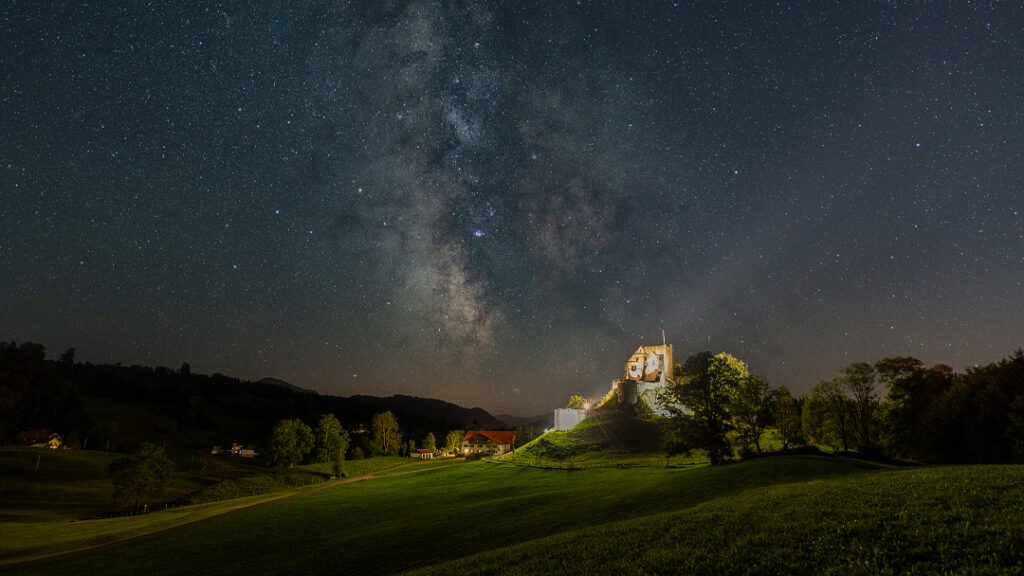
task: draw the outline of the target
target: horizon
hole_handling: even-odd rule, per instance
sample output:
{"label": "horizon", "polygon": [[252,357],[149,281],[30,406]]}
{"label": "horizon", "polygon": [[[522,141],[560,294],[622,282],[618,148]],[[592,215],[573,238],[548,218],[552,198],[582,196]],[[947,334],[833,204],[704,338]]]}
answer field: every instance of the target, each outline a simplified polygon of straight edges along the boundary
{"label": "horizon", "polygon": [[575,394],[602,395],[635,348],[668,339],[680,361],[703,350],[733,353],[770,382],[801,395],[848,364],[904,355],[961,369],[999,361],[1024,345],[1024,116],[1024,87],[1015,71],[1024,57],[1024,12],[1017,7],[759,5],[677,6],[672,3],[499,6],[470,2],[462,11],[428,1],[361,7],[298,2],[206,8],[175,3],[30,4],[1,10],[5,135],[0,144],[0,269],[9,270],[0,294],[0,339],[41,342],[53,354],[74,346],[84,361],[175,367],[186,361],[199,371],[253,380],[271,376],[326,394],[415,395],[508,414],[537,414]]}
{"label": "horizon", "polygon": [[[530,418],[542,416],[558,408],[564,407],[566,398],[556,402],[548,409],[541,408],[532,412],[516,412],[500,408],[461,403],[455,400],[439,396],[424,396],[401,391],[384,393],[379,390],[355,391],[345,394],[320,391],[275,375],[266,375],[258,377],[245,377],[217,370],[198,369],[186,360],[192,374],[207,376],[218,374],[252,383],[262,383],[266,380],[274,380],[273,385],[283,384],[296,387],[302,390],[323,395],[348,398],[363,395],[387,398],[398,396],[407,396],[427,400],[440,400],[469,410],[482,409],[496,418],[503,415],[515,418]],[[151,368],[166,368],[172,370],[179,370],[173,366],[161,364],[141,364],[133,362],[109,361],[96,361],[79,357],[79,348],[75,347],[74,363],[91,363],[95,365],[105,365],[129,367],[135,365]],[[25,340],[15,341],[18,345],[31,342],[45,346],[46,351],[46,360],[56,362],[67,349],[52,349],[43,343]],[[989,364],[994,364],[1012,357],[1015,351],[1011,351],[1002,357],[964,367],[951,366],[956,373],[962,373],[969,369]],[[619,376],[608,380],[607,388],[584,396],[586,400],[595,401],[612,388],[613,380]],[[806,395],[810,390],[790,390],[796,396]],[[929,363],[923,362],[924,367],[930,367],[944,362]],[[751,370],[752,376],[764,377],[755,370]],[[681,365],[687,357],[682,357],[674,364]],[[769,381],[769,385],[774,389],[779,387]],[[867,363],[873,364],[878,358]],[[836,376],[840,372],[837,367]],[[823,377],[819,381],[828,379]]]}

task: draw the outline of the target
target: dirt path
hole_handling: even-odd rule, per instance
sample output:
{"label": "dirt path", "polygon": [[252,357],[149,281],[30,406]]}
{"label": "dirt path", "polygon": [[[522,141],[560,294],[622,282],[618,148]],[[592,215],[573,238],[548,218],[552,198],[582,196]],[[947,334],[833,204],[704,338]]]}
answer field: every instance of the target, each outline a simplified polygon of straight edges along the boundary
{"label": "dirt path", "polygon": [[221,513],[169,527],[115,541],[62,554],[3,565],[2,569],[22,568],[58,560],[80,556],[115,547],[145,540],[193,526],[262,507],[294,499],[337,486],[361,481],[407,475],[419,472],[438,469],[443,467],[425,467],[396,474],[383,474],[411,466],[420,462],[410,462],[404,464],[349,478],[341,478],[325,482],[312,488],[285,495],[268,500],[257,502],[250,505],[225,511]]}

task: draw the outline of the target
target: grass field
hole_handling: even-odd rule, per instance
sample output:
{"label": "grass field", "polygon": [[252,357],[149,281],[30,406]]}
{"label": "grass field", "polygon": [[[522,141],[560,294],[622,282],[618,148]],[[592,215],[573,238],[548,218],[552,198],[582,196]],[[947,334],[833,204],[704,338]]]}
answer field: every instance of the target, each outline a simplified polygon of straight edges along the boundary
{"label": "grass field", "polygon": [[[108,462],[121,455],[87,451],[51,451],[43,449],[6,448],[0,452],[0,468],[5,472],[0,480],[0,566],[109,544],[155,531],[165,530],[300,493],[329,478],[331,464],[306,465],[278,473],[232,458],[226,459],[215,468],[235,478],[207,486],[187,498],[200,505],[176,506],[141,516],[89,519],[112,511],[112,485],[104,470]],[[344,462],[343,468],[349,478],[374,473],[386,473],[390,469],[410,463],[408,458],[381,457],[370,459]],[[197,482],[196,476],[178,472],[174,484],[176,493]],[[39,459],[38,471],[33,465]]]}
{"label": "grass field", "polygon": [[708,463],[706,457],[702,454],[667,457],[661,447],[658,424],[655,419],[639,419],[611,412],[607,414],[594,414],[569,431],[552,431],[500,458],[502,462],[523,466],[570,469],[617,467],[678,467],[703,465]]}
{"label": "grass field", "polygon": [[[112,483],[106,472],[107,465],[124,454],[82,450],[52,450],[14,447],[7,447],[0,450],[0,523],[81,520],[112,514],[115,510]],[[199,460],[177,464],[172,480],[165,492],[154,504],[161,505],[183,500],[203,502],[258,494],[322,482],[330,475],[329,465],[302,466],[281,476],[247,459],[226,456],[212,459],[207,467],[200,466]],[[396,465],[401,459],[378,458],[362,461],[367,464],[345,463],[351,474],[360,474]]]}
{"label": "grass field", "polygon": [[778,485],[708,501],[687,510],[664,513],[577,530],[456,560],[416,572],[420,576],[448,574],[501,574],[524,575],[550,573],[553,566],[566,575],[681,574],[1024,574],[1024,470],[1016,466],[974,466],[891,470],[868,475]]}
{"label": "grass field", "polygon": [[566,471],[516,467],[487,462],[451,464],[423,463],[434,468],[415,474],[387,476],[371,481],[333,487],[316,493],[200,523],[148,539],[90,554],[24,568],[13,573],[50,574],[66,573],[149,574],[205,573],[230,574],[262,573],[347,574],[389,574],[592,526],[690,508],[710,500],[776,484],[824,478],[848,477],[873,473],[877,467],[835,458],[796,457],[761,460],[729,467],[688,469],[605,469]]}
{"label": "grass field", "polygon": [[[6,566],[9,574],[247,574],[252,573],[353,574],[547,574],[833,573],[838,574],[915,573],[1021,573],[1024,569],[1024,469],[1015,466],[911,468],[892,468],[835,456],[790,456],[757,459],[721,467],[553,470],[486,462],[426,462],[378,475],[374,480],[334,486],[95,552],[28,566]],[[115,519],[65,525],[85,524],[97,535],[124,526]],[[61,533],[36,535],[59,550]],[[146,522],[159,522],[165,511],[139,518]],[[242,502],[226,501],[211,506],[239,506]]]}

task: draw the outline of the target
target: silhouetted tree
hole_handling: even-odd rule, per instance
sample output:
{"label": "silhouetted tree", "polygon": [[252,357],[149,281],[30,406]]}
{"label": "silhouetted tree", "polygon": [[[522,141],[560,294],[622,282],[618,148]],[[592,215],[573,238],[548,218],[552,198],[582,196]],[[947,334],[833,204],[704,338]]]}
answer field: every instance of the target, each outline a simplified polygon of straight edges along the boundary
{"label": "silhouetted tree", "polygon": [[531,424],[532,425],[525,425],[517,427],[516,432],[516,442],[517,446],[522,446],[534,440],[537,436],[537,427]]}
{"label": "silhouetted tree", "polygon": [[373,438],[374,451],[380,455],[398,455],[402,446],[397,419],[391,411],[387,411],[373,415],[371,427]]}
{"label": "silhouetted tree", "polygon": [[745,450],[751,450],[756,453],[761,453],[760,438],[765,428],[772,422],[772,402],[773,394],[765,379],[748,376],[739,380],[730,408],[730,413],[733,418],[735,427]]}
{"label": "silhouetted tree", "polygon": [[331,462],[336,460],[339,453],[343,455],[347,450],[349,442],[349,436],[343,429],[337,418],[332,414],[322,414],[319,419],[314,433],[315,443],[314,462]]}
{"label": "silhouetted tree", "polygon": [[277,423],[272,431],[268,444],[268,450],[272,465],[276,467],[290,467],[301,463],[314,447],[314,436],[311,429],[301,419],[282,420]]}
{"label": "silhouetted tree", "polygon": [[670,414],[665,426],[663,439],[666,453],[670,455],[689,453],[696,449],[705,449],[712,464],[720,464],[732,452],[727,435],[733,429],[732,420],[729,410],[742,380],[750,377],[746,364],[727,353],[713,355],[708,351],[688,357],[683,365],[676,367],[675,375],[676,383],[668,386],[663,394],[662,403]]}
{"label": "silhouetted tree", "polygon": [[172,475],[173,464],[166,456],[163,448],[144,442],[139,444],[131,455],[114,461],[108,467],[107,472],[111,476],[115,491],[115,500],[119,509],[133,508],[138,509],[148,504],[147,500],[162,494]]}
{"label": "silhouetted tree", "polygon": [[1016,436],[1014,406],[1024,394],[1024,355],[1019,351],[1011,358],[995,363],[970,369],[954,378],[953,385],[938,398],[927,415],[924,423],[928,440],[921,460],[928,462],[951,463],[995,463],[1012,461],[1015,456],[1015,447],[1020,440]]}
{"label": "silhouetted tree", "polygon": [[787,387],[781,386],[774,395],[772,403],[772,409],[774,417],[775,425],[778,430],[783,449],[787,449],[803,444],[803,440],[801,416],[798,403],[793,397]]}
{"label": "silhouetted tree", "polygon": [[880,380],[887,389],[886,394],[879,406],[880,442],[884,450],[891,456],[896,458],[921,460],[926,449],[926,432],[924,424],[937,399],[952,385],[954,373],[951,367],[939,364],[930,369],[925,369],[921,360],[909,357],[892,357],[876,362],[875,368]]}
{"label": "silhouetted tree", "polygon": [[804,429],[816,429],[819,435],[813,439],[816,444],[826,444],[849,451],[849,446],[851,422],[851,410],[850,401],[845,395],[839,379],[828,381],[822,381],[813,388],[805,401],[804,417],[816,420],[812,422],[805,422]]}
{"label": "silhouetted tree", "polygon": [[873,428],[872,424],[875,416],[875,410],[878,404],[878,397],[875,388],[876,372],[872,365],[865,363],[855,363],[840,369],[843,374],[841,381],[844,390],[852,397],[853,403],[852,415],[860,450],[867,450],[873,448]]}

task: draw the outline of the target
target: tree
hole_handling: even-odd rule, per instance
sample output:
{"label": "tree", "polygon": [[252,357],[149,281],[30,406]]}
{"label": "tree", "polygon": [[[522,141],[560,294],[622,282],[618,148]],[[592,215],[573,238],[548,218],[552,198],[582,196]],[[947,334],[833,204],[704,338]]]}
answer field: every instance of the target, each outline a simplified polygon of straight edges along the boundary
{"label": "tree", "polygon": [[803,444],[801,415],[798,403],[786,386],[782,386],[775,392],[772,404],[772,409],[776,427],[778,429],[783,448],[786,449]]}
{"label": "tree", "polygon": [[1024,420],[1019,410],[1024,407],[1024,400],[1017,400],[1024,395],[1024,352],[1018,350],[1014,355],[997,363],[970,368],[963,374],[955,375],[949,388],[938,397],[927,412],[924,427],[927,432],[927,442],[920,459],[927,462],[962,463],[996,463],[1013,461],[1017,457],[1018,447],[1022,442],[1018,422]]}
{"label": "tree", "polygon": [[447,433],[445,445],[445,451],[450,454],[455,454],[459,453],[465,435],[465,431],[458,429],[454,429]]}
{"label": "tree", "polygon": [[348,434],[342,428],[341,424],[333,414],[324,414],[320,416],[314,435],[315,443],[314,462],[333,462],[338,458],[339,452],[343,456],[347,450],[350,440]]}
{"label": "tree", "polygon": [[119,509],[131,508],[136,509],[148,505],[147,499],[161,495],[172,475],[173,463],[167,458],[164,449],[150,443],[144,442],[139,444],[132,454],[114,461],[107,467],[107,472],[111,476],[115,491],[115,500]]}
{"label": "tree", "polygon": [[803,437],[806,442],[813,445],[822,445],[827,444],[828,433],[824,403],[812,394],[803,398],[801,409],[801,428]]}
{"label": "tree", "polygon": [[332,470],[334,477],[341,478],[347,476],[344,470],[343,465],[345,452],[343,450],[338,453],[333,461]]}
{"label": "tree", "polygon": [[415,440],[411,439],[409,439],[405,453],[407,454],[411,454],[415,452],[416,452],[417,448]]}
{"label": "tree", "polygon": [[435,435],[431,432],[429,432],[422,442],[422,448],[429,450],[432,452],[437,452]]}
{"label": "tree", "polygon": [[191,365],[187,362],[183,362],[178,373],[182,376],[187,378],[191,376]]}
{"label": "tree", "polygon": [[300,419],[282,420],[277,423],[272,431],[268,444],[268,450],[272,464],[277,468],[289,467],[300,464],[313,449],[315,442],[314,436],[311,429]]}
{"label": "tree", "polygon": [[891,357],[877,362],[875,366],[879,379],[887,387],[887,392],[879,407],[880,421],[880,442],[889,455],[898,458],[921,460],[927,459],[929,440],[930,435],[925,425],[929,415],[938,400],[953,384],[954,374],[950,366],[939,364],[926,370],[921,361],[910,357]]}
{"label": "tree", "polygon": [[73,364],[76,350],[74,347],[70,347],[61,355],[59,361],[64,364]]}
{"label": "tree", "polygon": [[570,396],[570,398],[565,408],[574,409],[586,409],[587,402],[582,396],[576,395]]}
{"label": "tree", "polygon": [[668,386],[663,394],[662,403],[671,415],[666,424],[664,440],[666,452],[671,455],[691,452],[696,449],[705,449],[713,466],[719,464],[732,452],[727,435],[733,428],[730,407],[734,400],[741,381],[750,377],[746,364],[727,353],[713,355],[709,352],[703,352],[689,357],[683,365],[675,367],[676,383]]}
{"label": "tree", "polygon": [[[816,443],[826,443],[832,446],[840,447],[844,450],[849,450],[850,428],[851,428],[850,401],[845,395],[839,378],[828,381],[822,381],[813,388],[810,395],[807,399],[804,414],[806,418],[809,414],[818,419],[809,427],[818,427],[819,435],[814,437]],[[805,419],[805,430],[808,425]]]}
{"label": "tree", "polygon": [[391,411],[385,411],[387,412],[375,414],[372,419],[371,427],[373,436],[372,443],[376,454],[385,455],[398,455],[402,446],[397,419]]}
{"label": "tree", "polygon": [[840,369],[843,374],[842,381],[843,388],[853,398],[853,419],[861,450],[869,450],[874,446],[872,425],[878,400],[875,388],[876,374],[874,367],[866,363],[855,363]]}
{"label": "tree", "polygon": [[517,445],[522,446],[534,440],[538,435],[538,431],[536,426],[532,424],[516,427],[516,441]]}
{"label": "tree", "polygon": [[756,453],[761,453],[760,438],[765,428],[770,424],[772,417],[772,402],[773,394],[765,379],[748,376],[739,380],[735,396],[730,411],[733,416],[735,426],[740,435],[745,450],[752,450]]}

